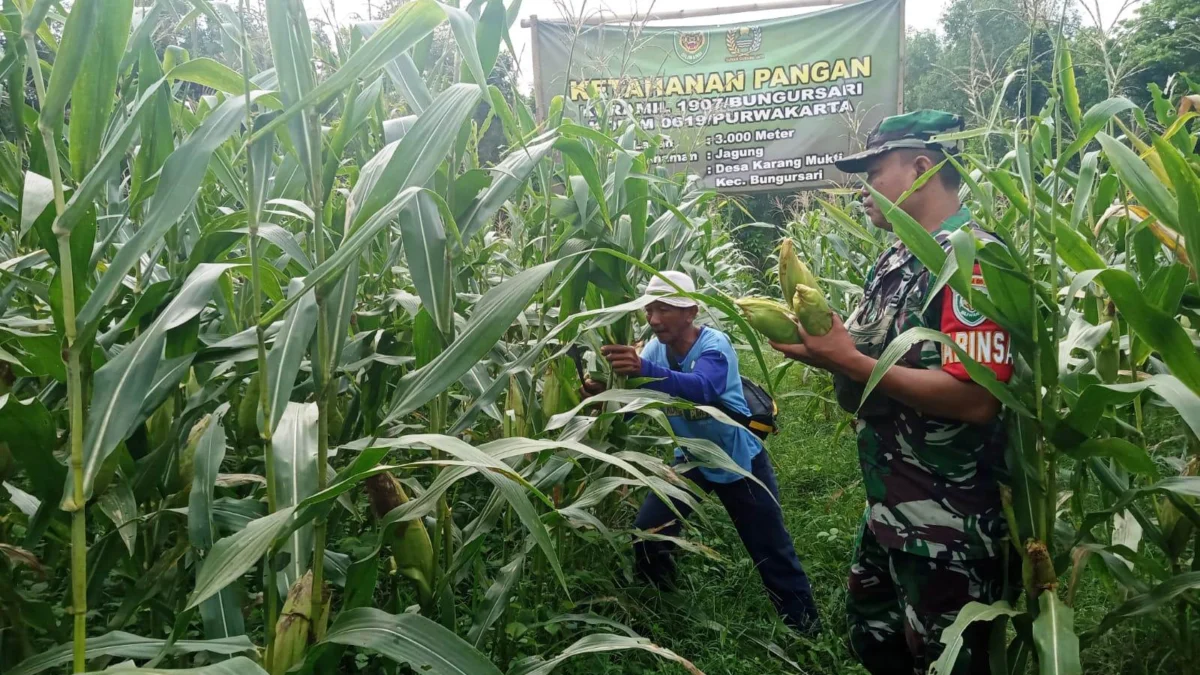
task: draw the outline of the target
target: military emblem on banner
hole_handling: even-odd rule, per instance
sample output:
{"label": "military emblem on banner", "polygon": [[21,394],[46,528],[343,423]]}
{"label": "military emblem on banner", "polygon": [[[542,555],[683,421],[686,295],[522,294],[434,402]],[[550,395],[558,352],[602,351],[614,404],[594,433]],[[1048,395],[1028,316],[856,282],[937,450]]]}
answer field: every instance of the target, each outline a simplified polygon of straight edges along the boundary
{"label": "military emblem on banner", "polygon": [[760,52],[762,45],[762,27],[741,27],[726,31],[726,46],[730,56],[725,61],[742,61],[755,59],[761,56]]}
{"label": "military emblem on banner", "polygon": [[694,64],[703,59],[707,52],[709,44],[707,35],[702,32],[694,32],[678,31],[676,35],[675,50],[678,57],[687,64]]}

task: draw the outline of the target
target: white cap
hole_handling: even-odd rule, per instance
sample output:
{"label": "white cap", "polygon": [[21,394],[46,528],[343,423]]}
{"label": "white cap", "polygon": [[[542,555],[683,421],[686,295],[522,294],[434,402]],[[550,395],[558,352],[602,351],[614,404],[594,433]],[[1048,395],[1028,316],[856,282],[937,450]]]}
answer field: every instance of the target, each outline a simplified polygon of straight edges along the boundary
{"label": "white cap", "polygon": [[[653,297],[658,302],[681,308],[697,307],[698,303],[693,299],[685,297],[664,297],[679,293],[676,289],[658,276],[653,276],[648,283],[644,297]],[[693,293],[697,290],[695,284],[690,276],[683,272],[675,271],[667,271],[660,273],[680,288],[689,293]]]}

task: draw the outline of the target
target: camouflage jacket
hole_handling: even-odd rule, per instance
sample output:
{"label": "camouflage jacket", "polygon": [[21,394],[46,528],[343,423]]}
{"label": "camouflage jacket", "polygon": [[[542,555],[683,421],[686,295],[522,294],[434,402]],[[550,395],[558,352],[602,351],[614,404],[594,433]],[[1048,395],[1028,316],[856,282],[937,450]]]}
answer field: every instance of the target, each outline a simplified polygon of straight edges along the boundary
{"label": "camouflage jacket", "polygon": [[[998,556],[1007,527],[1001,509],[998,485],[1006,479],[1004,426],[999,419],[988,425],[975,425],[925,415],[877,391],[860,410],[862,386],[842,376],[834,376],[839,403],[850,412],[856,412],[859,456],[869,503],[867,523],[882,546],[938,559],[963,560]],[[876,359],[901,333],[918,326],[943,331],[981,363],[993,369],[1003,382],[1012,375],[1007,333],[974,309],[947,285],[928,303],[934,277],[903,244],[897,242],[882,254],[869,272],[862,301],[845,323],[860,351]],[[915,343],[898,363],[911,368],[942,369],[961,379],[969,379],[953,351],[933,341]],[[965,208],[945,222],[933,236],[949,251],[949,234],[971,221]],[[995,237],[971,225],[978,239],[996,241]],[[971,283],[982,290],[982,279],[977,266]]]}

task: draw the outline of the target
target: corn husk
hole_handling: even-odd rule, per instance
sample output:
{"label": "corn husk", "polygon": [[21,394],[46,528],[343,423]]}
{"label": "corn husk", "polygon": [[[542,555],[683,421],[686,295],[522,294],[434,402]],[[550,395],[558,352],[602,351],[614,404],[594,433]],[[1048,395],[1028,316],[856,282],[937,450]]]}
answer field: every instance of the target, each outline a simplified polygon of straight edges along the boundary
{"label": "corn husk", "polygon": [[[797,286],[802,285],[814,288],[819,288],[818,281],[809,269],[796,255],[793,241],[789,238],[785,238],[781,246],[779,256],[779,275],[782,294],[785,302],[792,303],[794,298]],[[794,304],[791,309],[796,312]]]}
{"label": "corn husk", "polygon": [[823,294],[815,288],[802,284],[797,286],[793,301],[793,306],[796,317],[807,333],[814,336],[822,336],[828,333],[832,328],[832,315],[831,310]]}
{"label": "corn husk", "polygon": [[764,298],[741,298],[735,302],[751,327],[774,342],[785,344],[798,344],[802,341],[796,323],[796,318],[786,307],[776,301]]}
{"label": "corn husk", "polygon": [[312,612],[312,572],[309,571],[291,587],[276,625],[274,652],[270,668],[271,675],[283,675],[291,668],[304,660],[309,640]]}

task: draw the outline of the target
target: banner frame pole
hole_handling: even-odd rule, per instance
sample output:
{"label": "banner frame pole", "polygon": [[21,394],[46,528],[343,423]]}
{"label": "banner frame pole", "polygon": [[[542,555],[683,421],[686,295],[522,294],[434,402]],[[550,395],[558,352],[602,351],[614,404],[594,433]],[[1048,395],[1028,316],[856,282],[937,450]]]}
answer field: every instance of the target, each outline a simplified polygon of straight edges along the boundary
{"label": "banner frame pole", "polygon": [[[541,70],[541,62],[539,58],[539,18],[535,14],[530,16],[528,22],[531,29],[531,53],[534,84],[534,102],[536,107],[535,120],[544,120],[546,113]],[[522,20],[522,27],[527,23]]]}
{"label": "banner frame pole", "polygon": [[907,34],[907,0],[900,0],[900,29],[899,50],[898,97],[896,114],[900,115],[904,113],[905,99],[906,52]]}
{"label": "banner frame pole", "polygon": [[[679,10],[675,12],[605,16],[602,12],[592,17],[584,18],[574,22],[583,25],[601,25],[632,22],[644,22],[667,21],[761,11],[768,11],[800,8],[841,6],[859,3],[863,0],[782,0],[773,2],[757,2],[726,7],[689,9]],[[529,19],[523,19],[519,25],[523,28],[533,28],[537,21],[537,16],[530,16]]]}

